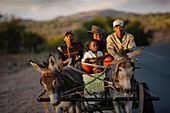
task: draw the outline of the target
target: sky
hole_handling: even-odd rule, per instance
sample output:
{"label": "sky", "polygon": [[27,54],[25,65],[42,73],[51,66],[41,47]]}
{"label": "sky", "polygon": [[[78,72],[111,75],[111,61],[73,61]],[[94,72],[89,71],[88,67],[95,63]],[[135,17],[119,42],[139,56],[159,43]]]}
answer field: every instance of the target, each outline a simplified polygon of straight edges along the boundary
{"label": "sky", "polygon": [[15,15],[15,17],[26,19],[30,19],[40,21],[47,21],[52,19],[58,16],[67,16],[78,13],[82,12],[86,12],[96,10],[111,9],[119,11],[123,11],[128,12],[140,14],[154,13],[163,12],[170,12],[170,0],[0,0],[0,14],[10,15],[9,14]]}

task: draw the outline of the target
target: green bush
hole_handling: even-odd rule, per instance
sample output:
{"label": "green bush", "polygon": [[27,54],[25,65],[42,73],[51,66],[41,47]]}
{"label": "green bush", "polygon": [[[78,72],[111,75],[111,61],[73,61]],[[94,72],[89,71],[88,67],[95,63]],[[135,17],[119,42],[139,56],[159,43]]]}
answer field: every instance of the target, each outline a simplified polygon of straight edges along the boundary
{"label": "green bush", "polygon": [[22,23],[20,19],[15,19],[14,17],[8,20],[9,19],[5,19],[3,20],[1,16],[2,22],[0,24],[0,46],[1,54],[6,53],[16,53],[23,52],[28,51],[26,52],[34,51],[36,52],[41,51],[41,50],[46,48],[46,40],[40,35],[38,33],[28,32],[25,30],[25,26]]}
{"label": "green bush", "polygon": [[133,20],[129,22],[128,23],[125,27],[125,31],[128,33],[130,33],[134,36],[135,40],[137,46],[148,45],[150,44],[149,39],[150,38],[152,38],[153,34],[153,33],[150,29],[148,32],[144,32],[144,28],[141,23],[137,20]]}

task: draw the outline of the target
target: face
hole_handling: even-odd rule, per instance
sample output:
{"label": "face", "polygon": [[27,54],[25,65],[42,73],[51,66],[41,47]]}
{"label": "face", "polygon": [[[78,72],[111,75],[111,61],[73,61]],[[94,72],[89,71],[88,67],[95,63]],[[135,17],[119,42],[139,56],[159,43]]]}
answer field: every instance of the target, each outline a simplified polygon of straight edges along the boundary
{"label": "face", "polygon": [[40,79],[40,83],[44,86],[50,98],[51,102],[51,104],[55,106],[59,104],[60,102],[58,98],[60,91],[60,89],[62,85],[61,82],[62,84],[62,80],[60,75],[59,72],[58,73],[55,69],[55,66],[56,60],[54,56],[50,54],[48,59],[48,63],[44,62],[43,65],[35,63],[34,61],[30,60],[29,62],[34,68],[40,72],[41,72],[42,75]]}
{"label": "face", "polygon": [[128,92],[129,91],[131,90],[131,85],[130,81],[132,77],[133,72],[133,68],[134,68],[131,62],[125,62],[121,63],[118,69],[118,74],[119,84],[124,90]]}
{"label": "face", "polygon": [[119,26],[114,27],[113,29],[116,33],[118,36],[119,37],[121,37],[123,35],[124,31],[124,27],[123,27],[119,25]]}
{"label": "face", "polygon": [[55,106],[59,104],[60,102],[58,99],[59,94],[60,90],[59,91],[61,84],[61,82],[58,76],[57,78],[55,74],[54,76],[54,73],[47,73],[49,74],[45,73],[45,75],[42,74],[40,81],[40,82],[45,88],[50,98],[51,102],[51,104]]}
{"label": "face", "polygon": [[65,44],[71,44],[73,40],[74,39],[73,34],[68,34],[64,37],[64,41],[67,43]]}
{"label": "face", "polygon": [[101,33],[93,33],[93,39],[100,41],[104,40],[103,39],[103,34]]}
{"label": "face", "polygon": [[89,46],[89,50],[90,48],[91,50],[96,52],[98,49],[98,43],[96,41],[92,41]]}

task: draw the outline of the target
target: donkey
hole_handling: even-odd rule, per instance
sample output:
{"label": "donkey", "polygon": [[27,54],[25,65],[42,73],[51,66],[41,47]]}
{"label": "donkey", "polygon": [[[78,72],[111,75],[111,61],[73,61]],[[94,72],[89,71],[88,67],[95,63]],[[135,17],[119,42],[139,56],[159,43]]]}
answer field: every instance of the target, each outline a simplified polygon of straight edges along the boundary
{"label": "donkey", "polygon": [[[75,71],[70,68],[66,68],[64,69],[60,72],[57,71],[55,67],[56,65],[56,60],[54,56],[50,54],[48,59],[47,62],[48,63],[44,62],[43,65],[35,63],[34,61],[30,60],[29,62],[34,68],[40,72],[41,72],[40,84],[42,84],[45,88],[50,98],[51,102],[51,103],[54,107],[55,108],[55,112],[58,113],[66,112],[66,111],[70,113],[74,113],[75,112],[80,113],[81,111],[81,102],[77,102],[79,101],[72,103],[74,102],[60,102],[59,100],[59,96],[66,91],[68,91],[68,90],[76,87],[81,86],[84,84],[82,77],[82,75],[78,72]],[[81,96],[77,95],[74,95],[70,97],[74,97],[78,98]],[[83,91],[83,87],[82,89],[78,89],[81,91]]]}
{"label": "donkey", "polygon": [[[106,75],[109,80],[109,81],[113,82],[113,86],[114,86],[117,92],[117,97],[132,97],[133,95],[134,85],[133,85],[134,83],[132,79],[135,79],[135,75],[134,75],[136,67],[136,66],[135,62],[130,59],[140,53],[143,48],[141,48],[131,53],[129,53],[125,56],[118,59],[116,59],[108,65],[111,67],[106,74]],[[132,113],[132,101],[115,101],[113,102],[114,108],[116,113],[122,113],[123,111],[122,106],[120,105],[124,105],[126,112],[127,113]],[[115,93],[115,91],[113,89],[109,88],[108,95],[112,98]]]}

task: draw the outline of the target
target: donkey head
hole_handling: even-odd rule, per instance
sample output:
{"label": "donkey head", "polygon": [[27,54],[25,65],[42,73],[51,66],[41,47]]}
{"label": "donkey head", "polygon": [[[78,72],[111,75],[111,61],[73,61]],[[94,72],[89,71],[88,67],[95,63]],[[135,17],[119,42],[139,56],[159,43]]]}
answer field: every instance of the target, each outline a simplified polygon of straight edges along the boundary
{"label": "donkey head", "polygon": [[131,80],[134,75],[135,77],[134,73],[136,68],[136,65],[134,61],[133,62],[131,58],[135,56],[140,53],[140,51],[144,48],[141,48],[131,53],[128,53],[126,56],[125,58],[125,56],[121,58],[117,59],[117,63],[112,75],[112,80],[113,78],[114,82],[118,82],[118,83],[122,90],[123,89],[126,93],[130,93],[128,92],[131,91]]}
{"label": "donkey head", "polygon": [[116,65],[116,67],[113,73],[112,77],[114,81],[119,83],[119,85],[122,89],[128,93],[130,90],[131,92],[131,85],[130,80],[131,80],[136,67],[134,62],[130,62],[132,61],[125,59],[123,59],[119,61],[118,62]]}
{"label": "donkey head", "polygon": [[29,62],[34,68],[40,72],[41,72],[42,75],[40,79],[40,83],[44,86],[50,98],[52,106],[53,105],[58,105],[59,103],[58,97],[60,90],[60,86],[61,88],[62,82],[61,77],[59,72],[56,71],[55,67],[56,61],[54,56],[50,54],[48,59],[46,64],[46,62],[43,63],[43,65],[35,63],[34,61],[30,60]]}

